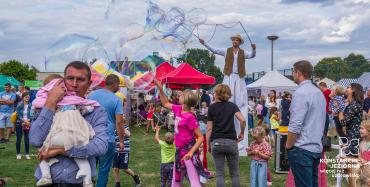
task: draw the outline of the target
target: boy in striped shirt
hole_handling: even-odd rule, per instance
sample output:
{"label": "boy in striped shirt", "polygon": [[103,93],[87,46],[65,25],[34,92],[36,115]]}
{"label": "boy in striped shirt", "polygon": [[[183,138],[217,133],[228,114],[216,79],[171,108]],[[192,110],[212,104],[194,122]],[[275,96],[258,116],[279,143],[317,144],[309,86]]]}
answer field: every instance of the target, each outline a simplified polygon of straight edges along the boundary
{"label": "boy in striped shirt", "polygon": [[125,128],[124,146],[124,150],[122,151],[119,150],[119,137],[115,131],[115,139],[116,145],[115,152],[113,160],[113,167],[115,178],[115,187],[120,187],[120,170],[122,170],[128,175],[132,177],[135,183],[135,186],[137,187],[141,186],[141,181],[140,177],[136,174],[128,167],[129,165],[130,144],[130,140],[129,138],[130,136],[129,127],[127,124],[123,127]]}

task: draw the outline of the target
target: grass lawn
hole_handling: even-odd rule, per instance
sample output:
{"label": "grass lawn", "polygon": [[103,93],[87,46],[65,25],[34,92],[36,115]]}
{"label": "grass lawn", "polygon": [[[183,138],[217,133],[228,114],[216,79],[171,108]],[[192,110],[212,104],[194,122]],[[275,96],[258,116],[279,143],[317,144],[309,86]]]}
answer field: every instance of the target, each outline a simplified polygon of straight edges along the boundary
{"label": "grass lawn", "polygon": [[[160,175],[159,171],[160,159],[160,150],[159,145],[155,144],[154,139],[154,133],[150,133],[149,135],[145,135],[144,131],[145,127],[132,127],[131,130],[132,134],[131,143],[130,168],[135,172],[141,176],[143,187],[160,186]],[[35,168],[37,164],[37,160],[34,156],[31,160],[16,160],[15,140],[15,136],[12,136],[10,144],[0,144],[0,178],[5,178],[8,187],[35,186],[35,180],[33,176]],[[239,172],[242,186],[249,186],[249,171],[250,159],[247,157],[240,157],[239,166]],[[286,174],[275,174],[273,169],[274,165],[274,159],[272,158],[269,163],[272,175],[273,186],[276,187],[285,186]],[[122,173],[121,176],[121,186],[127,187],[128,186],[135,186],[132,178]],[[215,171],[211,156],[208,153],[209,170]],[[334,186],[336,179],[328,175],[328,186]],[[111,170],[108,187],[114,186],[113,172]],[[337,154],[337,150],[327,153],[328,156],[332,158]],[[207,186],[215,186],[215,179],[211,179]],[[231,186],[231,182],[229,177],[227,177],[227,182],[226,186]],[[31,154],[36,154],[36,149],[31,147]],[[23,152],[24,146],[23,143],[21,151]],[[164,131],[160,134],[164,135]],[[187,183],[185,186],[189,186]]]}

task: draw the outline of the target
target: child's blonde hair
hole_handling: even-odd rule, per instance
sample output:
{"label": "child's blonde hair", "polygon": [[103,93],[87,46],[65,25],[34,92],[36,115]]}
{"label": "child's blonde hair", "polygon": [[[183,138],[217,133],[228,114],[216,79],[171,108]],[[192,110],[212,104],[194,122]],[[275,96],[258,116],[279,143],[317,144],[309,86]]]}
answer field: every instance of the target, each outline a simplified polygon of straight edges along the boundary
{"label": "child's blonde hair", "polygon": [[206,102],[202,102],[202,104],[201,102],[202,108],[206,108],[207,107],[207,103]]}
{"label": "child's blonde hair", "polygon": [[336,88],[335,86],[333,90],[335,95],[340,96],[344,96],[345,94],[345,88],[344,88],[341,86],[336,86]]}
{"label": "child's blonde hair", "polygon": [[226,102],[230,99],[232,95],[229,86],[228,86],[224,84],[220,84],[216,85],[216,86],[214,91],[217,98],[218,99],[221,101]]}
{"label": "child's blonde hair", "polygon": [[198,102],[198,97],[194,92],[190,90],[187,90],[183,92],[183,104],[185,105],[185,109],[189,111],[191,110],[191,108],[196,106]]}
{"label": "child's blonde hair", "polygon": [[252,135],[254,139],[260,138],[264,138],[266,136],[265,131],[265,130],[262,126],[258,126],[254,128],[252,132]]}
{"label": "child's blonde hair", "polygon": [[370,120],[363,120],[361,124],[361,126],[367,130],[369,133],[370,131]]}
{"label": "child's blonde hair", "polygon": [[53,79],[64,79],[62,78],[64,77],[59,74],[51,74],[45,78],[43,82],[43,84],[44,86],[51,82]]}

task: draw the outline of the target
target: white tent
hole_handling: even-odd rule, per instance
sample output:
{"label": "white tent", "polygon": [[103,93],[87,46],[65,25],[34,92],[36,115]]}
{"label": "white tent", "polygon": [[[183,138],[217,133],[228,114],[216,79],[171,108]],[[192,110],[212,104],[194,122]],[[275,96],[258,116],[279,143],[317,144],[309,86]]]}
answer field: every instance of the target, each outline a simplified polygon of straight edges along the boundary
{"label": "white tent", "polygon": [[358,82],[364,87],[364,90],[368,90],[366,89],[370,88],[370,72],[365,72],[358,78]]}
{"label": "white tent", "polygon": [[322,80],[318,81],[318,83],[322,82],[326,83],[327,87],[330,88],[334,85],[336,84],[336,82],[328,78],[323,78]]}
{"label": "white tent", "polygon": [[262,95],[266,95],[268,94],[270,90],[276,90],[277,94],[278,95],[282,94],[285,91],[294,92],[297,87],[297,84],[296,84],[291,80],[281,74],[277,71],[271,71],[267,73],[262,77],[256,81],[248,85],[247,84],[248,95],[255,96]]}
{"label": "white tent", "polygon": [[341,86],[345,88],[349,87],[351,84],[352,83],[358,83],[358,80],[357,79],[349,78],[342,78],[342,79],[338,81],[334,86],[333,84],[333,88],[335,86]]}

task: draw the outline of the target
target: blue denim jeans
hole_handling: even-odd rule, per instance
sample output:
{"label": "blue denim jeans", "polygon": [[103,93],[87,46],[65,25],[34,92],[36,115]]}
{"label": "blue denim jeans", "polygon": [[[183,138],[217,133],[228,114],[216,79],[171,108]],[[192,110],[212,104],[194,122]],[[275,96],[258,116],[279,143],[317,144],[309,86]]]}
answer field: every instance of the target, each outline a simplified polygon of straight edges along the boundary
{"label": "blue denim jeans", "polygon": [[324,134],[326,137],[329,129],[329,121],[330,123],[329,118],[328,112],[326,115],[325,127],[324,130]]}
{"label": "blue denim jeans", "polygon": [[271,126],[270,123],[270,112],[269,110],[264,118],[264,121],[270,129]]}
{"label": "blue denim jeans", "polygon": [[294,147],[294,148],[288,151],[288,158],[291,169],[294,176],[295,185],[298,187],[318,187],[318,167],[322,154],[320,153],[315,153],[296,147]]}
{"label": "blue denim jeans", "polygon": [[103,156],[98,157],[98,163],[99,167],[98,176],[96,187],[106,187],[109,178],[109,174],[112,164],[115,151],[115,143],[108,142],[108,149],[105,155]]}
{"label": "blue denim jeans", "polygon": [[253,129],[254,127],[253,115],[249,113],[248,114],[248,127],[249,129]]}
{"label": "blue denim jeans", "polygon": [[29,155],[29,131],[24,131],[21,125],[16,125],[16,148],[17,154],[20,154],[21,144],[21,142],[23,134],[24,134],[25,151],[26,156],[28,153]]}
{"label": "blue denim jeans", "polygon": [[267,187],[267,162],[265,161],[261,161],[251,160],[250,169],[250,187]]}

